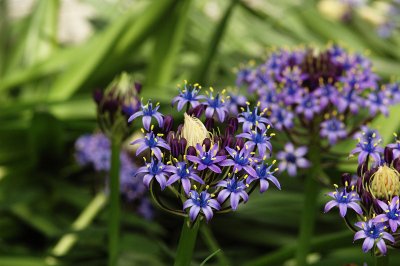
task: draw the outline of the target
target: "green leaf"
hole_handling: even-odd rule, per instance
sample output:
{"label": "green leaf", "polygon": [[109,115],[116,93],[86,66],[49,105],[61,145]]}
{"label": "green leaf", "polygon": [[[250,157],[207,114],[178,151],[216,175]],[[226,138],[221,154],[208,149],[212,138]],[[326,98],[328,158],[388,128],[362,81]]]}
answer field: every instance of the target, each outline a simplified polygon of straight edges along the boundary
{"label": "green leaf", "polygon": [[170,0],[153,2],[141,16],[132,24],[132,11],[127,13],[102,33],[97,41],[88,46],[84,55],[75,59],[75,62],[69,66],[67,70],[58,77],[49,93],[49,100],[61,100],[69,98],[73,94],[90,78],[95,75],[97,70],[102,64],[106,64],[111,54],[117,58],[123,54],[126,55],[127,49],[138,46],[149,35],[156,24],[167,12],[175,1]]}

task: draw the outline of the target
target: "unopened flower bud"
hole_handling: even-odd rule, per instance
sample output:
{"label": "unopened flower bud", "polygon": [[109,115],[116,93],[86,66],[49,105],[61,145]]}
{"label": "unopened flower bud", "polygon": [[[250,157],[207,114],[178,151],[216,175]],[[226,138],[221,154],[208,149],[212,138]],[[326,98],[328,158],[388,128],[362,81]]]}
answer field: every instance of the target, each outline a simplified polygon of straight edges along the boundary
{"label": "unopened flower bud", "polygon": [[210,131],[214,129],[215,123],[214,119],[212,118],[206,118],[205,123],[205,125],[206,129]]}
{"label": "unopened flower bud", "polygon": [[391,164],[393,160],[393,149],[389,148],[390,147],[385,147],[384,152],[384,159],[387,164]]}
{"label": "unopened flower bud", "polygon": [[164,117],[163,128],[163,132],[167,134],[170,132],[173,127],[173,125],[174,121],[172,116],[171,115],[167,115]]}
{"label": "unopened flower bud", "polygon": [[204,105],[201,104],[195,107],[196,108],[191,108],[188,112],[189,115],[192,116],[197,117],[195,118],[200,118],[203,113],[205,109]]}
{"label": "unopened flower bud", "polygon": [[235,147],[240,147],[238,148],[242,149],[244,145],[244,139],[240,138],[237,138],[236,140]]}
{"label": "unopened flower bud", "polygon": [[179,141],[179,151],[181,155],[185,154],[186,149],[187,145],[187,142],[185,138],[181,138]]}
{"label": "unopened flower bud", "polygon": [[171,145],[171,153],[173,157],[177,158],[179,155],[179,150],[180,152],[179,145],[179,140],[175,138],[172,141],[170,147]]}
{"label": "unopened flower bud", "polygon": [[186,152],[187,156],[188,155],[196,156],[197,155],[196,150],[193,146],[189,146]]}
{"label": "unopened flower bud", "polygon": [[181,130],[181,137],[186,139],[187,141],[187,145],[192,146],[196,146],[196,144],[202,144],[204,140],[205,139],[209,137],[209,133],[204,125],[200,120],[195,117],[190,116],[185,113],[184,116],[184,124]]}
{"label": "unopened flower bud", "polygon": [[400,175],[398,171],[393,168],[386,166],[388,165],[383,165],[378,168],[375,173],[372,174],[370,182],[370,191],[374,198],[383,199],[391,199],[394,195],[399,195],[400,191]]}
{"label": "unopened flower bud", "polygon": [[238,119],[235,117],[230,117],[228,120],[228,126],[231,126],[233,128],[233,132],[236,132],[238,128]]}
{"label": "unopened flower bud", "polygon": [[205,146],[205,150],[208,151],[210,149],[211,145],[211,140],[209,138],[205,138],[207,139],[204,139],[203,144]]}

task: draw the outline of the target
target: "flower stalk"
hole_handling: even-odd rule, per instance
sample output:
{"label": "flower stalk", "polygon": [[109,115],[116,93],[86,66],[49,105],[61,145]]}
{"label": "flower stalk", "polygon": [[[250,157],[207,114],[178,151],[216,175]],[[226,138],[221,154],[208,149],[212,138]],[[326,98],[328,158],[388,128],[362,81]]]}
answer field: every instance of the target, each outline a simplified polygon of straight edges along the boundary
{"label": "flower stalk", "polygon": [[195,247],[197,237],[200,225],[201,219],[198,219],[193,223],[190,222],[190,217],[185,218],[182,228],[175,259],[174,266],[190,265],[192,257],[193,252]]}
{"label": "flower stalk", "polygon": [[120,174],[120,159],[121,139],[118,135],[114,135],[111,139],[111,158],[110,181],[110,192],[109,199],[110,197],[109,214],[109,229],[108,233],[109,243],[108,249],[109,253],[109,261],[108,265],[113,266],[117,264],[119,249],[120,222],[120,182],[119,178]]}
{"label": "flower stalk", "polygon": [[311,138],[310,145],[310,150],[309,155],[312,165],[309,169],[307,176],[306,174],[305,186],[303,212],[301,216],[296,258],[298,266],[307,265],[307,256],[310,250],[311,246],[311,241],[314,229],[316,216],[317,199],[319,190],[319,185],[317,181],[318,175],[322,172],[320,158],[320,141],[316,133],[314,138]]}
{"label": "flower stalk", "polygon": [[373,265],[378,266],[388,266],[389,264],[389,257],[387,253],[385,256],[375,256],[375,264]]}

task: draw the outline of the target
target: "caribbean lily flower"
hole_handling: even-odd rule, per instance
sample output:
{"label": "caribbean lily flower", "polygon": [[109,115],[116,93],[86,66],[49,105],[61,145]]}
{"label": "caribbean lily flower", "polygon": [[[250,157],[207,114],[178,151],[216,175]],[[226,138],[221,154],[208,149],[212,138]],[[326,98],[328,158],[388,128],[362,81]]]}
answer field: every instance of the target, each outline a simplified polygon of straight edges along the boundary
{"label": "caribbean lily flower", "polygon": [[252,163],[255,159],[251,157],[250,152],[251,154],[251,152],[250,148],[245,146],[240,150],[235,150],[231,148],[227,147],[226,148],[232,159],[227,159],[220,163],[221,166],[233,166],[233,171],[235,172],[239,171],[243,169],[249,174],[253,176],[257,174],[251,165]]}
{"label": "caribbean lily flower", "polygon": [[160,185],[162,190],[164,190],[167,185],[167,181],[166,177],[169,173],[173,173],[174,171],[174,167],[168,165],[164,165],[162,162],[157,160],[151,159],[151,162],[146,164],[146,166],[142,167],[141,167],[136,171],[135,175],[141,174],[145,174],[143,178],[144,185],[145,184],[148,188],[152,179],[155,178]]}
{"label": "caribbean lily flower", "polygon": [[216,210],[220,210],[220,205],[217,200],[211,198],[211,196],[208,192],[204,191],[203,191],[199,193],[195,190],[191,190],[189,193],[190,197],[183,205],[183,209],[186,210],[184,209],[190,208],[189,214],[190,220],[194,221],[197,217],[200,212],[201,211],[205,216],[207,221],[209,221],[213,216],[213,212],[212,208]]}
{"label": "caribbean lily flower", "polygon": [[281,162],[280,161],[279,167],[279,171],[283,171],[287,169],[289,175],[291,176],[295,176],[297,172],[297,167],[302,168],[306,168],[310,167],[310,163],[306,158],[305,160],[304,156],[307,152],[307,147],[303,146],[297,148],[296,149],[292,143],[287,143],[284,148],[284,151],[282,151],[278,152],[277,157]]}
{"label": "caribbean lily flower", "polygon": [[238,135],[237,137],[248,139],[248,140],[245,144],[245,146],[248,146],[251,150],[255,147],[257,147],[258,152],[260,156],[260,157],[264,157],[266,154],[267,148],[271,153],[272,149],[272,146],[270,142],[271,135],[267,135],[267,132],[269,128],[269,124],[265,130],[254,130],[248,133],[243,133]]}
{"label": "caribbean lily flower", "polygon": [[271,122],[266,118],[261,116],[265,113],[261,112],[262,113],[258,114],[258,107],[255,107],[251,112],[248,105],[247,107],[247,111],[245,111],[239,114],[239,118],[238,121],[243,124],[243,130],[244,132],[248,132],[252,130],[254,128],[252,127],[258,128],[264,131],[266,127],[265,124],[271,124]]}
{"label": "caribbean lily flower", "polygon": [[198,156],[188,155],[187,154],[187,159],[192,162],[197,163],[198,165],[197,169],[199,170],[203,170],[207,168],[211,170],[216,173],[221,173],[221,169],[217,166],[218,163],[224,160],[225,160],[226,156],[217,156],[218,148],[218,144],[214,144],[211,148],[210,150],[206,151],[203,149],[206,148],[197,143],[196,148],[197,148]]}
{"label": "caribbean lily flower", "polygon": [[150,132],[146,134],[144,138],[136,140],[130,143],[133,145],[138,144],[140,144],[136,152],[136,155],[138,155],[144,151],[148,149],[150,149],[153,154],[155,155],[158,160],[161,160],[162,154],[160,147],[165,149],[170,150],[170,146],[161,138],[157,136],[152,132]]}
{"label": "caribbean lily flower", "polygon": [[245,191],[248,185],[245,184],[244,180],[239,181],[234,175],[232,178],[225,180],[220,181],[217,185],[217,186],[225,188],[219,192],[218,197],[218,202],[223,203],[229,196],[230,198],[230,204],[232,208],[232,210],[236,210],[238,206],[240,198],[242,198],[245,203],[248,199],[248,195]]}
{"label": "caribbean lily flower", "polygon": [[357,213],[361,215],[363,214],[361,207],[356,203],[360,201],[360,199],[357,193],[353,190],[349,192],[346,191],[346,189],[342,189],[338,190],[338,188],[336,185],[336,190],[337,191],[328,193],[329,196],[333,198],[333,200],[329,201],[325,206],[325,210],[323,211],[327,212],[331,209],[336,206],[339,208],[340,214],[343,218],[345,216],[347,212],[347,208],[351,208]]}
{"label": "caribbean lily flower", "polygon": [[347,136],[347,132],[345,126],[345,124],[341,121],[334,117],[321,123],[321,128],[320,135],[323,137],[327,138],[330,144],[332,145],[336,143],[339,139],[343,139]]}
{"label": "caribbean lily flower", "polygon": [[197,84],[192,85],[188,84],[185,80],[184,89],[179,91],[179,95],[175,97],[172,101],[172,104],[178,103],[177,106],[177,110],[179,111],[183,108],[185,104],[189,104],[194,108],[198,106],[199,105],[199,101],[200,99],[198,95],[199,91],[202,88]]}
{"label": "caribbean lily flower", "polygon": [[213,117],[216,112],[218,118],[220,122],[224,122],[227,112],[228,112],[226,106],[224,99],[223,100],[221,96],[218,92],[214,98],[213,94],[213,90],[214,89],[210,88],[211,91],[210,91],[208,96],[202,96],[201,98],[205,99],[204,105],[206,105],[207,106],[205,111],[206,117],[211,118]]}
{"label": "caribbean lily flower", "polygon": [[162,115],[158,111],[159,107],[158,103],[153,109],[153,105],[151,101],[147,101],[149,102],[145,105],[141,104],[141,111],[139,111],[133,114],[128,120],[128,122],[131,122],[137,118],[141,116],[143,116],[142,120],[144,128],[148,131],[150,128],[151,120],[153,116],[157,121],[160,127],[163,125],[163,119]]}
{"label": "caribbean lily flower", "polygon": [[196,173],[193,166],[189,166],[186,162],[176,162],[176,167],[171,169],[172,174],[169,178],[166,185],[169,186],[176,182],[176,181],[181,180],[182,186],[186,194],[190,194],[189,193],[191,185],[189,178],[199,183],[200,184],[204,184],[204,182]]}
{"label": "caribbean lily flower", "polygon": [[373,221],[379,223],[379,222],[383,223],[388,222],[389,225],[392,231],[392,232],[396,232],[398,227],[399,224],[400,226],[400,219],[399,214],[400,216],[399,203],[399,196],[394,196],[391,201],[387,204],[380,200],[377,200],[377,202],[380,207],[384,212],[383,214],[380,214],[373,219]]}
{"label": "caribbean lily flower", "polygon": [[273,170],[271,170],[272,166],[273,166],[274,162],[273,163],[269,165],[264,162],[260,162],[262,163],[255,165],[256,175],[254,176],[249,176],[247,179],[247,184],[249,184],[256,180],[260,180],[260,191],[261,193],[265,192],[268,188],[269,186],[269,182],[267,181],[271,181],[278,189],[281,189],[280,184],[276,177],[273,175],[277,170],[278,172],[278,167]]}
{"label": "caribbean lily flower", "polygon": [[373,246],[376,245],[382,254],[386,254],[387,248],[384,239],[385,239],[393,243],[395,242],[393,236],[388,233],[384,231],[385,227],[382,223],[375,223],[371,220],[369,220],[365,222],[358,222],[354,225],[361,229],[361,230],[356,233],[354,237],[354,241],[365,238],[362,248],[363,252],[367,252],[372,249]]}

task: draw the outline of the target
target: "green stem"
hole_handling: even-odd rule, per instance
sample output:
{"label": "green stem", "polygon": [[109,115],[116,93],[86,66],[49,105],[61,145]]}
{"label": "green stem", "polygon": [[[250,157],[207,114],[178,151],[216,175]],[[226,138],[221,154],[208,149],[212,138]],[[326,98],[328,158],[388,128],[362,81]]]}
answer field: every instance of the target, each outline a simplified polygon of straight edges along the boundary
{"label": "green stem", "polygon": [[113,266],[117,264],[119,249],[120,220],[120,183],[119,179],[120,163],[120,154],[121,142],[118,137],[112,137],[111,140],[112,144],[111,151],[111,158],[110,183],[110,201],[109,216],[109,245],[108,249],[109,253],[109,266]]}
{"label": "green stem", "polygon": [[209,248],[210,252],[214,252],[218,250],[220,250],[219,252],[215,254],[218,260],[220,265],[231,265],[231,264],[228,259],[224,254],[222,250],[219,246],[215,238],[214,237],[212,232],[208,226],[209,225],[203,224],[200,229],[202,234],[202,236],[206,244]]}
{"label": "green stem", "polygon": [[305,184],[305,188],[304,195],[305,195],[302,215],[301,215],[299,235],[297,244],[298,246],[296,254],[297,265],[300,266],[307,265],[307,256],[310,250],[311,242],[312,237],[314,229],[316,216],[317,198],[319,190],[319,184],[317,183],[317,179],[318,175],[322,172],[320,159],[321,153],[320,155],[319,137],[311,138],[309,153],[308,153],[312,164],[306,177]]}
{"label": "green stem", "polygon": [[373,265],[378,266],[388,266],[389,264],[389,257],[387,253],[386,256],[375,256],[375,264]]}
{"label": "green stem", "polygon": [[[107,201],[107,198],[104,192],[99,192],[92,200],[74,222],[71,227],[73,232],[65,234],[57,243],[50,253],[54,256],[58,257],[66,255],[76,242],[77,242],[78,238],[77,232],[78,232],[86,228],[93,220],[96,216],[103,208]],[[46,258],[46,263],[50,265],[56,265],[57,263],[56,258],[50,256]]]}
{"label": "green stem", "polygon": [[193,225],[190,221],[188,217],[184,221],[179,241],[177,249],[175,261],[174,266],[186,266],[190,265],[192,258],[193,253],[200,225],[200,219],[197,219]]}

